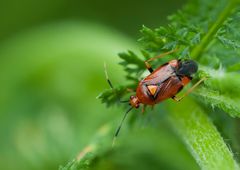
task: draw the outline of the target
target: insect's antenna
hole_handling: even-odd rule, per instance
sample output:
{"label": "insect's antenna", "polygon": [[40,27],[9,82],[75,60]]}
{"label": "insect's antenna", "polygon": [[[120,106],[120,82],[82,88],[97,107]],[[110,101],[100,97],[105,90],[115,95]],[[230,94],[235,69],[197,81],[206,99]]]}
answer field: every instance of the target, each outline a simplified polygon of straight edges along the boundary
{"label": "insect's antenna", "polygon": [[129,103],[129,100],[120,100],[120,103]]}
{"label": "insect's antenna", "polygon": [[[104,62],[104,69],[105,75],[107,82],[112,90],[114,90],[113,84],[112,83],[109,78],[107,70],[106,62]],[[130,100],[126,100],[122,101],[119,97],[118,99],[120,103],[128,103],[129,101]],[[116,91],[115,92],[117,95]]]}
{"label": "insect's antenna", "polygon": [[109,78],[107,70],[106,62],[104,62],[104,70],[106,79],[110,87],[113,89],[113,86]]}
{"label": "insect's antenna", "polygon": [[132,107],[128,109],[125,113],[120,123],[120,124],[115,133],[113,141],[112,146],[113,147],[115,143],[115,141],[121,129],[122,125],[128,114],[133,108],[134,107]]}

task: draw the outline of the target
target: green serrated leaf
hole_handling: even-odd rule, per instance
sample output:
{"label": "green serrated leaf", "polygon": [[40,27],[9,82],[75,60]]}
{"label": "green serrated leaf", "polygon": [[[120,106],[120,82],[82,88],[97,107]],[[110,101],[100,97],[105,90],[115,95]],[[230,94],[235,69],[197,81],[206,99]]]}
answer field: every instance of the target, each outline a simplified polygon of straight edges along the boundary
{"label": "green serrated leaf", "polygon": [[221,36],[217,36],[218,40],[225,46],[229,48],[232,48],[236,50],[236,49],[240,48],[240,43],[239,45],[236,41],[225,38],[227,37]]}
{"label": "green serrated leaf", "polygon": [[113,89],[108,89],[104,91],[97,96],[97,99],[100,99],[103,104],[104,102],[107,106],[108,107],[115,104],[118,104],[123,97],[127,92],[127,87],[120,86],[118,87],[117,87]]}
{"label": "green serrated leaf", "polygon": [[144,61],[139,58],[134,52],[130,51],[127,52],[129,53],[119,53],[119,57],[124,61],[122,61],[119,63],[125,67],[125,71],[127,71],[127,73],[138,73],[140,71],[145,68]]}
{"label": "green serrated leaf", "polygon": [[203,87],[198,90],[198,91],[194,92],[197,94],[198,100],[199,100],[212,107],[212,109],[216,108],[216,107],[221,109],[230,115],[230,116],[235,117],[240,117],[240,108],[238,102],[239,104],[240,100],[233,99],[230,97],[225,95],[221,95],[219,91],[215,91],[208,88],[204,88]]}

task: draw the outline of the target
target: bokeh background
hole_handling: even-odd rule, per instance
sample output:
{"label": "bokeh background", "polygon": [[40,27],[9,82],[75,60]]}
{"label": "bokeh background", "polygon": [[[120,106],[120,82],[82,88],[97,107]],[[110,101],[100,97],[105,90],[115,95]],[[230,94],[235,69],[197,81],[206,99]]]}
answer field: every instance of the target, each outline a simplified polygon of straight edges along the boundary
{"label": "bokeh background", "polygon": [[[170,0],[116,1],[104,0],[100,1],[94,0],[90,1],[84,0],[45,0],[37,1],[25,0],[21,1],[10,0],[0,2],[0,129],[0,169],[9,170],[13,169],[26,170],[30,169],[37,170],[43,169],[47,170],[58,169],[59,165],[64,165],[75,157],[92,139],[97,130],[108,122],[116,121],[116,126],[125,110],[120,107],[108,108],[95,98],[104,89],[109,88],[104,76],[103,63],[107,62],[109,74],[113,83],[117,85],[126,83],[125,74],[119,63],[118,53],[128,50],[139,51],[137,40],[140,36],[139,31],[142,25],[154,28],[166,24],[166,16],[181,8],[185,0]],[[164,119],[164,115],[159,117],[142,118],[141,130],[132,132],[126,136],[126,131],[122,133],[119,143],[124,143],[117,152],[105,155],[104,159],[95,161],[94,169],[199,169],[176,135],[168,127],[164,121],[156,128],[152,128],[149,119]]]}

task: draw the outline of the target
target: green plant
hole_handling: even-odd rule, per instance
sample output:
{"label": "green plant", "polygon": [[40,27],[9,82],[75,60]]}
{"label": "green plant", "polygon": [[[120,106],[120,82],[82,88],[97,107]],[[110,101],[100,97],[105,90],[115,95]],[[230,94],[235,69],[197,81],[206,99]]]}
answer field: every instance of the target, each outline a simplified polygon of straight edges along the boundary
{"label": "green plant", "polygon": [[[125,97],[129,96],[126,89],[129,87],[135,87],[145,70],[144,64],[144,60],[164,52],[178,48],[179,51],[165,59],[160,59],[152,63],[155,68],[161,63],[175,56],[179,58],[191,58],[197,61],[200,65],[200,70],[194,80],[204,77],[210,77],[195,92],[179,103],[175,103],[171,101],[164,102],[167,112],[167,121],[183,142],[201,169],[217,169],[226,170],[239,169],[238,161],[239,157],[232,152],[240,152],[239,145],[240,140],[236,134],[236,129],[240,127],[237,119],[240,117],[239,97],[240,93],[239,87],[240,83],[240,34],[238,30],[240,23],[240,8],[238,0],[199,0],[188,4],[181,10],[176,12],[176,14],[169,16],[169,25],[157,28],[153,30],[144,26],[141,31],[142,35],[139,41],[142,46],[141,55],[130,51],[126,53],[120,53],[119,55],[122,60],[121,64],[127,73],[128,85],[104,91],[99,97],[101,100],[109,106],[117,102],[118,97]],[[115,126],[109,124],[105,126],[105,130],[97,134],[98,138],[93,140],[93,143],[86,148],[76,160],[61,168],[62,170],[73,169],[87,169],[97,158],[101,159],[101,156],[113,151],[111,148],[111,135]],[[230,138],[230,142],[224,141],[224,138]],[[160,112],[156,108],[153,112]],[[131,120],[135,120],[133,114]],[[130,121],[130,124],[135,121]]]}

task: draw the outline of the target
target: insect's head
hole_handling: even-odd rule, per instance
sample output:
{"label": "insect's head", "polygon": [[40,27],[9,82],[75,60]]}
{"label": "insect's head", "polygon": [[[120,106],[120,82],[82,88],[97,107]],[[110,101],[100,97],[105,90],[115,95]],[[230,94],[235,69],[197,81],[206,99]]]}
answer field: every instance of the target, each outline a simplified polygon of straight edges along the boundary
{"label": "insect's head", "polygon": [[193,60],[182,60],[184,61],[180,61],[179,67],[177,71],[177,74],[181,76],[187,76],[191,77],[191,75],[197,72],[198,68],[198,67],[197,63]]}
{"label": "insect's head", "polygon": [[129,103],[132,107],[137,108],[139,108],[140,104],[140,102],[137,96],[130,96],[130,100]]}

